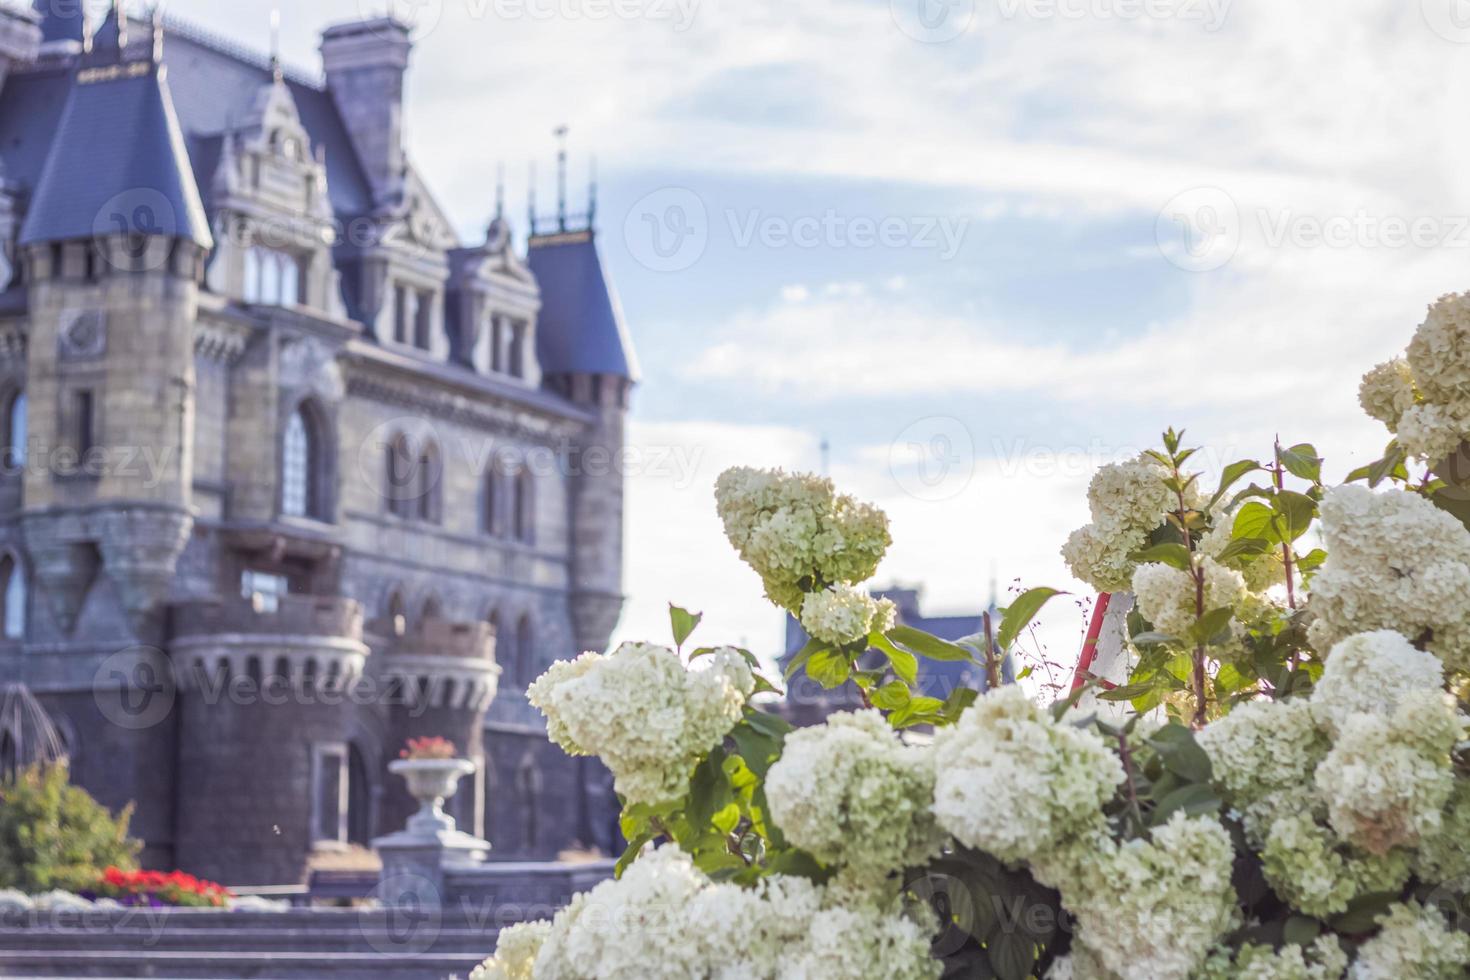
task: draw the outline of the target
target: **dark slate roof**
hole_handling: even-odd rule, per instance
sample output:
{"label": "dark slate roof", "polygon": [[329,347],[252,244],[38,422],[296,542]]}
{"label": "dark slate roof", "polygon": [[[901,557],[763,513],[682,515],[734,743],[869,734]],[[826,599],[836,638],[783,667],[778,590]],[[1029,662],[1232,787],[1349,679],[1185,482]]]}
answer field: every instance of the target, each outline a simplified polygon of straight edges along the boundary
{"label": "dark slate roof", "polygon": [[[108,224],[110,211],[121,215],[129,228],[187,238],[208,249],[214,245],[162,68],[146,60],[89,67],[76,77],[22,229],[21,244],[90,238]],[[139,222],[150,222],[152,227],[139,227]]]}
{"label": "dark slate roof", "polygon": [[618,300],[605,271],[592,232],[586,231],[531,238],[528,264],[542,291],[542,307],[537,326],[537,354],[545,374],[606,374],[637,380],[637,361]]}
{"label": "dark slate roof", "polygon": [[34,8],[41,17],[41,25],[44,42],[69,41],[83,42],[85,30],[85,16],[82,0],[36,0]]}

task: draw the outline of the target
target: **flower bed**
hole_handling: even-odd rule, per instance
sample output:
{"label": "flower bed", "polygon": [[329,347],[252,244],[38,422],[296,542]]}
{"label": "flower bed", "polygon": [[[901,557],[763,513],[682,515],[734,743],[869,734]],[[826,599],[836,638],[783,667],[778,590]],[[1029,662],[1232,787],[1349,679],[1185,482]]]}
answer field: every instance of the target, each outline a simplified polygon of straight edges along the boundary
{"label": "flower bed", "polygon": [[82,893],[81,897],[89,900],[110,899],[123,906],[221,908],[229,906],[233,896],[227,889],[215,883],[199,879],[184,872],[126,871],[113,867],[107,869],[97,886]]}
{"label": "flower bed", "polygon": [[[894,624],[893,610],[862,591],[890,544],[886,516],[817,478],[737,469],[720,478],[715,498],[731,544],[762,578],[769,599],[802,621],[813,638],[789,666],[829,689],[852,682],[866,707],[800,733],[751,705],[753,694],[774,688],[750,652],[725,646],[683,650],[700,617],[672,609],[673,647],[637,644],[555,665],[527,692],[564,750],[601,756],[616,778],[629,845],[614,880],[578,897],[551,921],[508,928],[474,980],[596,980],[628,977],[865,980],[971,978],[1079,980],[1451,980],[1470,976],[1470,713],[1470,293],[1438,301],[1401,359],[1368,373],[1361,404],[1398,435],[1383,457],[1332,486],[1312,444],[1276,445],[1267,458],[1229,464],[1208,489],[1181,434],[1166,432],[1160,448],[1102,469],[1089,488],[1092,521],[1062,551],[1075,574],[1102,592],[1132,591],[1138,603],[1117,637],[1131,653],[1130,677],[1116,688],[1089,681],[1054,705],[998,683],[1001,665],[1056,589],[1026,591],[981,635],[955,644]],[[991,679],[987,695],[961,688],[942,701],[917,690],[922,659],[971,661]],[[1126,718],[1105,720],[1076,709],[1085,692],[1125,708]]]}

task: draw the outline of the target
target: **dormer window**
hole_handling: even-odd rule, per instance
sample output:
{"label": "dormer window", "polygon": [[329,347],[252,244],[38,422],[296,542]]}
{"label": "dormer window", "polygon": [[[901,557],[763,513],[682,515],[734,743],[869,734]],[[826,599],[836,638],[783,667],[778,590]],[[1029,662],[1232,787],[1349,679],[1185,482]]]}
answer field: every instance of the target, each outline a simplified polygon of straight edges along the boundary
{"label": "dormer window", "polygon": [[253,246],[245,252],[244,301],[251,304],[269,306],[292,306],[302,303],[300,259],[290,253],[261,246]]}

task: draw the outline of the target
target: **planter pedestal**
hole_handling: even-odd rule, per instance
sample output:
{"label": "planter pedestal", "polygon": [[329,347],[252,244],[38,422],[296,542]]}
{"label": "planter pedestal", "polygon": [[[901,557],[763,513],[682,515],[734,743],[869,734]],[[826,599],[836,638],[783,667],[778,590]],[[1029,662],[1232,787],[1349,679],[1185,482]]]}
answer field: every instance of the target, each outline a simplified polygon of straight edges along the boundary
{"label": "planter pedestal", "polygon": [[420,803],[420,809],[408,822],[404,830],[373,840],[372,846],[382,861],[382,875],[375,895],[383,904],[391,906],[412,905],[419,908],[440,907],[444,904],[445,871],[475,866],[485,861],[491,848],[489,842],[458,830],[453,818],[443,811],[444,801],[453,796],[461,777],[475,772],[475,763],[460,759],[401,759],[390,762],[388,770],[405,778],[410,792]]}

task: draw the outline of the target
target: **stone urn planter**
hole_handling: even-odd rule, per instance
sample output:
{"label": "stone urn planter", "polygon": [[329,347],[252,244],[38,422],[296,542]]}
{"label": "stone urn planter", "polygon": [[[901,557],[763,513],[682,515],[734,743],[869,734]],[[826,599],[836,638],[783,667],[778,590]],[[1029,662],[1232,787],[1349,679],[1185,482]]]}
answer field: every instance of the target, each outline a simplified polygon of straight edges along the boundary
{"label": "stone urn planter", "polygon": [[408,758],[395,760],[388,764],[389,771],[403,777],[410,793],[420,804],[420,810],[407,822],[409,832],[427,834],[455,830],[455,821],[443,811],[444,802],[455,794],[460,779],[477,771],[475,763],[465,759]]}

